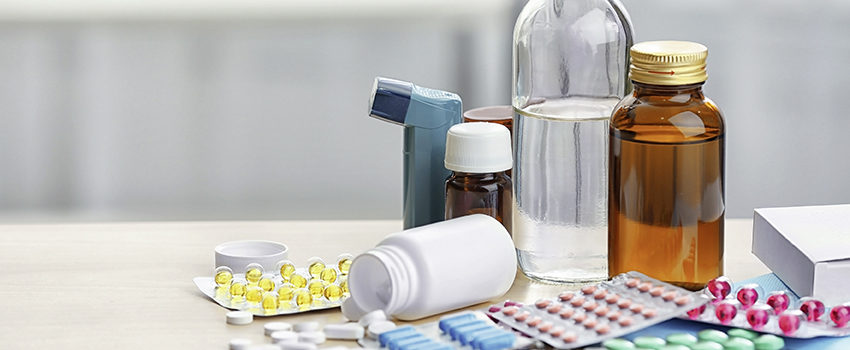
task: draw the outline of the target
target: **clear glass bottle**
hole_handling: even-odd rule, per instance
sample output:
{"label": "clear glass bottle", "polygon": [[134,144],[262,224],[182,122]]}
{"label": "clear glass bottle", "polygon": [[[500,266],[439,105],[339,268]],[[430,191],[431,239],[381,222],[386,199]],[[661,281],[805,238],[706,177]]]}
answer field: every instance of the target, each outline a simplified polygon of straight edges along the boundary
{"label": "clear glass bottle", "polygon": [[616,0],[530,0],[522,11],[515,26],[513,55],[514,77],[513,97],[515,149],[513,219],[513,234],[521,270],[531,278],[555,282],[597,281],[607,278],[607,179],[608,123],[613,108],[630,88],[627,78],[629,49],[633,42],[631,22],[622,5]]}
{"label": "clear glass bottle", "polygon": [[661,41],[636,44],[632,49],[631,77],[634,84],[634,92],[622,100],[612,115],[610,130],[609,272],[611,276],[633,270],[641,271],[655,278],[693,290],[701,289],[709,280],[723,274],[724,228],[724,121],[718,108],[702,93],[702,86],[707,77],[705,69],[707,48],[697,43]]}

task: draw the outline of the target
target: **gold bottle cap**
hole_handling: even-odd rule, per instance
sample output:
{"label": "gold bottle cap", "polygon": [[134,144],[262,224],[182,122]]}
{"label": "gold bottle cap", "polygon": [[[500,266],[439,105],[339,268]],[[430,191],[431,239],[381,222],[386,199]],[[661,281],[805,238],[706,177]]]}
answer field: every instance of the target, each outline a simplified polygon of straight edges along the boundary
{"label": "gold bottle cap", "polygon": [[706,68],[707,47],[698,43],[682,41],[649,41],[633,45],[630,51],[631,55],[630,79],[642,83],[657,85],[683,85],[703,82],[707,79]]}

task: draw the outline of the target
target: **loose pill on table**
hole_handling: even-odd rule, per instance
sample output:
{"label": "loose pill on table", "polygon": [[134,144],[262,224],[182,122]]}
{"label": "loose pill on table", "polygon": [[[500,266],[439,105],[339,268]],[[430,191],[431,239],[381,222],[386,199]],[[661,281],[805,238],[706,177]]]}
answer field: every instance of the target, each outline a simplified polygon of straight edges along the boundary
{"label": "loose pill on table", "polygon": [[359,319],[358,323],[360,326],[367,327],[373,322],[380,321],[387,321],[387,316],[385,312],[381,310],[375,310],[370,312],[369,312],[364,315]]}
{"label": "loose pill on table", "polygon": [[648,349],[659,349],[666,345],[666,341],[662,338],[650,336],[640,336],[633,339],[632,342],[638,347]]}
{"label": "loose pill on table", "polygon": [[764,334],[753,340],[754,345],[757,350],[779,350],[785,347],[785,343],[783,338],[770,334]]}
{"label": "loose pill on table", "polygon": [[253,314],[246,311],[231,311],[226,313],[226,323],[234,325],[246,325],[252,323],[253,319]]}
{"label": "loose pill on table", "polygon": [[298,342],[285,342],[283,343],[279,343],[277,344],[280,350],[314,350],[318,349],[317,345],[312,343]]}
{"label": "loose pill on table", "polygon": [[280,350],[279,346],[275,344],[258,344],[254,345],[251,345],[247,347],[247,349],[252,350]]}
{"label": "loose pill on table", "polygon": [[373,339],[377,339],[379,335],[387,331],[394,330],[397,326],[396,324],[390,321],[375,321],[369,325],[366,333],[368,337]]}
{"label": "loose pill on table", "polygon": [[248,348],[252,343],[251,340],[244,338],[234,338],[230,340],[229,345],[229,349],[232,350],[244,350]]}
{"label": "loose pill on table", "polygon": [[298,341],[303,342],[316,344],[320,344],[326,342],[326,335],[324,332],[316,331],[307,331],[303,332],[298,332]]}
{"label": "loose pill on table", "polygon": [[751,340],[744,338],[732,337],[723,344],[724,350],[755,350],[755,345]]}
{"label": "loose pill on table", "polygon": [[708,341],[701,341],[696,344],[693,345],[689,348],[692,350],[724,350],[723,346],[719,343]]}
{"label": "loose pill on table", "polygon": [[666,336],[666,342],[669,344],[675,344],[687,346],[690,346],[698,342],[698,338],[692,334],[686,333],[677,333]]}
{"label": "loose pill on table", "polygon": [[308,321],[306,322],[302,322],[296,323],[293,327],[294,331],[297,332],[307,332],[318,331],[319,329],[319,323],[315,321]]}
{"label": "loose pill on table", "polygon": [[298,338],[298,334],[290,330],[279,330],[269,334],[273,343],[293,342],[297,342]]}
{"label": "loose pill on table", "polygon": [[625,350],[636,349],[636,345],[627,340],[623,339],[616,338],[614,339],[609,339],[603,342],[602,344],[606,349],[611,350]]}
{"label": "loose pill on table", "polygon": [[323,330],[327,338],[331,339],[356,340],[364,337],[365,331],[364,327],[356,323],[346,323],[344,324],[336,324],[326,325]]}
{"label": "loose pill on table", "polygon": [[712,329],[706,329],[698,332],[697,336],[699,340],[704,341],[714,342],[722,344],[728,340],[729,336],[725,333],[721,331]]}
{"label": "loose pill on table", "polygon": [[291,331],[293,326],[289,323],[283,322],[269,322],[264,325],[264,335],[270,336],[273,332],[280,331]]}

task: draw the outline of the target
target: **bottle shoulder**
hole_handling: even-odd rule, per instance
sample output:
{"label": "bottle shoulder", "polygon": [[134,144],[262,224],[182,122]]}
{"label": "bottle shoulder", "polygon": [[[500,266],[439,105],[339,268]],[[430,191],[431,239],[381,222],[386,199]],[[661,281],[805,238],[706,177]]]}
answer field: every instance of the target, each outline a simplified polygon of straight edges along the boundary
{"label": "bottle shoulder", "polygon": [[612,113],[610,127],[613,133],[625,138],[632,138],[639,139],[641,135],[654,135],[658,137],[665,135],[678,142],[695,141],[723,136],[725,132],[725,123],[721,110],[712,100],[699,93],[695,93],[672,95],[639,95],[632,93],[621,100]]}

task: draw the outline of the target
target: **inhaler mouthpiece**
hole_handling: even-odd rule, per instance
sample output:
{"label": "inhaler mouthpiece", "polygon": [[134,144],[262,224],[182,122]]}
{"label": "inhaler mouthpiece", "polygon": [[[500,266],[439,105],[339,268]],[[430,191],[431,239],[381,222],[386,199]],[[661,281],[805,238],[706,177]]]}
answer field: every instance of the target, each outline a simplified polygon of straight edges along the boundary
{"label": "inhaler mouthpiece", "polygon": [[369,105],[370,110],[369,115],[373,117],[400,124],[404,124],[410,102],[413,87],[412,83],[381,77],[377,77],[374,82]]}

